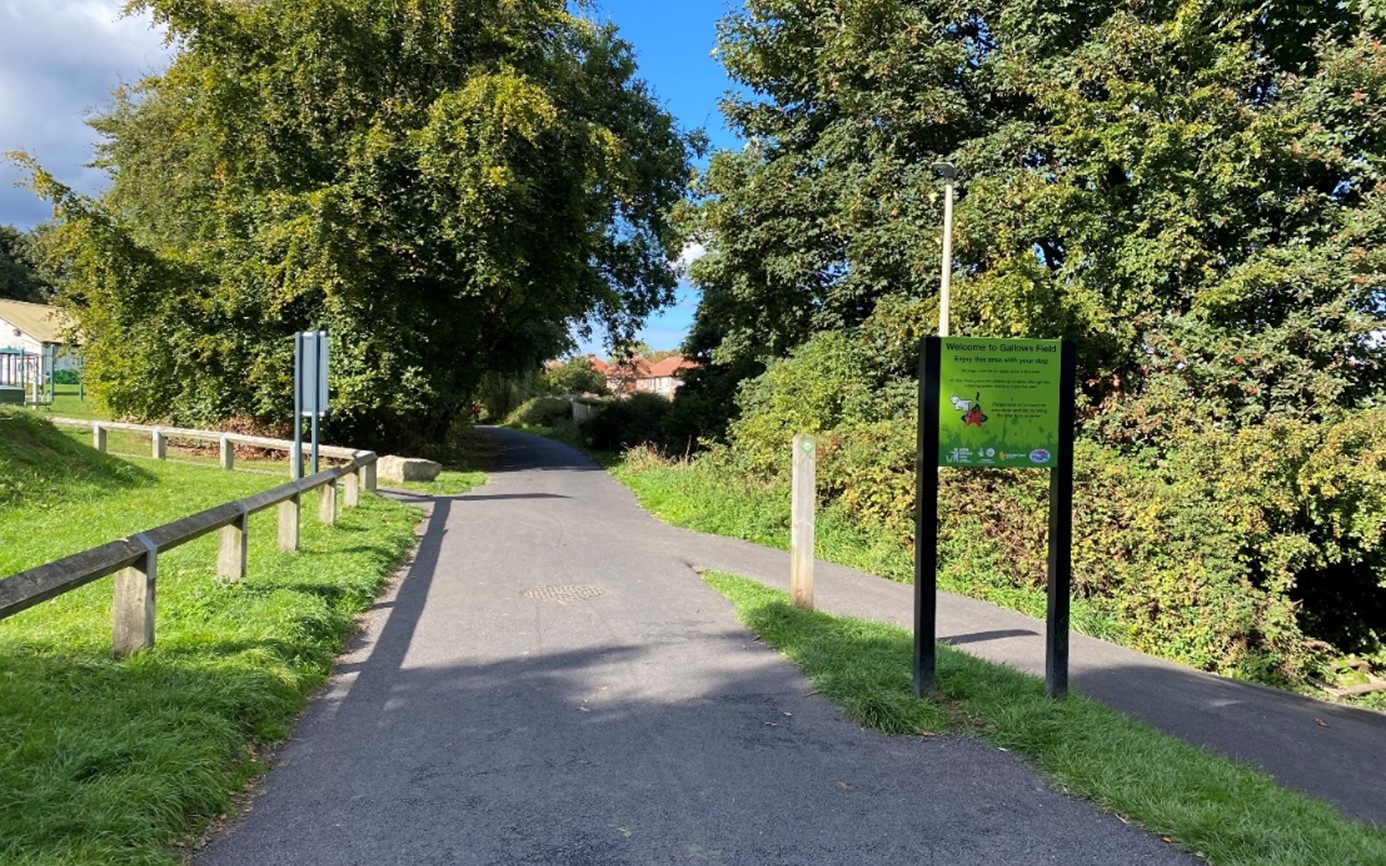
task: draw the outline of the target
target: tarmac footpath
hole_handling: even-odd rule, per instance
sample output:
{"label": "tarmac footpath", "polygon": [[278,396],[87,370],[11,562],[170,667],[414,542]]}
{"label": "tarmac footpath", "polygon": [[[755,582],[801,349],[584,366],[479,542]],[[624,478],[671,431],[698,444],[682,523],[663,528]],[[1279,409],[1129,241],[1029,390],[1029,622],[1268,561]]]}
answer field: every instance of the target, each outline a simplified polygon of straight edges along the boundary
{"label": "tarmac footpath", "polygon": [[[638,507],[632,495],[589,460],[564,446],[510,431],[497,431],[507,448],[488,484],[466,495],[432,500],[417,553],[278,755],[246,817],[198,854],[198,864],[805,864],[1189,864],[1195,862],[1157,838],[1049,787],[1016,756],[964,737],[890,737],[853,726],[778,653],[757,642],[735,619],[733,607],[699,578],[693,566],[710,566],[771,580],[787,554],[665,527]],[[819,577],[820,606],[895,603],[892,595],[859,599],[850,580],[909,590],[866,575],[824,568]]]}

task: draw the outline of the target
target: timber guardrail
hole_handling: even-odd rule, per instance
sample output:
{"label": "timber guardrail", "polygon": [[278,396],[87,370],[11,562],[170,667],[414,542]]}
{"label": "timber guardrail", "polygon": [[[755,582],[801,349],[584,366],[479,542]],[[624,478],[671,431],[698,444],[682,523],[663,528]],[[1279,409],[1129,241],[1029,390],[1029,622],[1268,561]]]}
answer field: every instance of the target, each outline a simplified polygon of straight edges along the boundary
{"label": "timber guardrail", "polygon": [[[278,547],[284,551],[298,551],[301,496],[320,489],[318,516],[321,523],[335,524],[339,483],[346,507],[358,505],[360,488],[374,489],[377,456],[373,452],[334,448],[335,456],[350,457],[349,463],[210,509],[0,579],[0,620],[106,576],[116,574],[114,594],[113,650],[119,658],[153,645],[155,593],[158,555],[216,530],[220,533],[217,558],[217,576],[227,582],[236,582],[246,576],[249,516],[278,505]],[[292,442],[226,434],[97,422],[104,429],[162,430],[182,438],[216,439],[231,435],[237,443],[274,448],[284,444],[292,451]],[[86,426],[92,422],[62,421]]]}
{"label": "timber guardrail", "polygon": [[[219,443],[219,461],[223,469],[230,470],[234,468],[235,457],[234,446],[238,445],[283,451],[291,454],[294,448],[294,441],[232,433],[99,420],[91,421],[56,416],[45,418],[56,426],[90,429],[92,433],[92,447],[101,452],[107,451],[107,432],[111,430],[147,434],[151,436],[151,456],[159,460],[167,459],[167,443],[169,439],[183,439]],[[370,452],[335,446],[319,446],[319,453],[333,459],[351,459]],[[376,490],[376,470],[373,462],[364,472],[364,482],[368,490]],[[301,443],[302,454],[309,453],[309,443]]]}

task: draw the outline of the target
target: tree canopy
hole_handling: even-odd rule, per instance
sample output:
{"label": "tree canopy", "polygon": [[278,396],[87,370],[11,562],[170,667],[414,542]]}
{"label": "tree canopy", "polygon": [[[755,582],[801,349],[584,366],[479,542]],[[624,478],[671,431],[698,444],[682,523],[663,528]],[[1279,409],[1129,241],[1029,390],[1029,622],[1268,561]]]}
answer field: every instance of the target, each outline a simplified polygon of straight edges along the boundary
{"label": "tree canopy", "polygon": [[1386,344],[1372,338],[1386,314],[1386,56],[1380,7],[1362,1],[1329,4],[1154,0],[988,0],[965,8],[938,0],[753,0],[722,24],[720,51],[729,73],[752,91],[726,103],[728,118],[750,143],[743,151],[717,153],[697,184],[700,203],[689,223],[710,252],[691,269],[705,295],[689,348],[744,375],[747,363],[782,356],[817,332],[858,329],[890,371],[907,372],[919,337],[936,329],[942,186],[930,168],[946,158],[960,169],[952,332],[956,334],[1078,338],[1089,412],[1109,437],[1134,444],[1156,442],[1186,421],[1241,425],[1278,413],[1315,420],[1379,399],[1386,379]]}
{"label": "tree canopy", "polygon": [[205,0],[139,0],[181,48],[167,71],[123,92],[93,125],[104,137],[99,159],[113,177],[109,191],[93,202],[74,195],[34,166],[37,188],[57,201],[60,221],[45,247],[64,275],[62,296],[82,321],[91,387],[116,413],[197,423],[242,416],[265,425],[289,421],[293,331],[322,326],[332,333],[333,434],[364,444],[439,433],[467,406],[483,374],[528,371],[569,346],[571,329],[605,328],[614,339],[627,339],[647,314],[671,300],[679,238],[667,215],[684,194],[691,142],[637,78],[632,52],[610,26],[596,26],[569,13],[563,0]]}
{"label": "tree canopy", "polygon": [[0,298],[34,302],[46,301],[53,288],[37,271],[33,261],[33,237],[10,226],[0,226]]}
{"label": "tree canopy", "polygon": [[[1328,674],[1323,648],[1386,658],[1386,186],[1386,15],[1376,0],[1324,3],[1241,0],[750,0],[722,23],[719,54],[747,95],[731,97],[723,109],[748,146],[714,155],[683,218],[707,253],[689,269],[704,295],[686,348],[705,364],[677,395],[681,418],[729,444],[705,455],[716,471],[747,468],[760,479],[784,473],[790,435],[820,433],[819,496],[865,528],[913,542],[917,341],[937,329],[943,187],[931,164],[946,159],[959,170],[951,333],[971,336],[1073,338],[1079,349],[1082,433],[1075,462],[1076,591],[1095,603],[1125,642],[1207,668],[1282,683]],[[943,472],[940,565],[983,596],[1043,585],[1044,481],[1022,471]]]}

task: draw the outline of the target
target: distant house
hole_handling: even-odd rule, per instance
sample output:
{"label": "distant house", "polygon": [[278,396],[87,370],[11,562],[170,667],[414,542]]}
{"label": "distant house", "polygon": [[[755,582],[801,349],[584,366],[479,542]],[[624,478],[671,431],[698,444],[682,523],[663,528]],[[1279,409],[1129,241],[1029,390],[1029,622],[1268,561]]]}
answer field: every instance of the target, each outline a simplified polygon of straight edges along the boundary
{"label": "distant house", "polygon": [[670,399],[682,384],[681,372],[699,366],[680,355],[674,355],[653,364],[638,356],[611,365],[592,355],[588,355],[594,370],[606,378],[609,390],[612,394],[623,395],[634,393],[654,393]]}
{"label": "distant house", "polygon": [[637,390],[646,391],[659,394],[671,399],[683,383],[681,372],[698,367],[696,363],[685,358],[681,355],[673,355],[650,366],[646,377],[637,382]]}
{"label": "distant house", "polygon": [[0,385],[46,384],[54,371],[77,369],[80,363],[76,353],[66,339],[73,326],[72,318],[54,306],[0,298]]}

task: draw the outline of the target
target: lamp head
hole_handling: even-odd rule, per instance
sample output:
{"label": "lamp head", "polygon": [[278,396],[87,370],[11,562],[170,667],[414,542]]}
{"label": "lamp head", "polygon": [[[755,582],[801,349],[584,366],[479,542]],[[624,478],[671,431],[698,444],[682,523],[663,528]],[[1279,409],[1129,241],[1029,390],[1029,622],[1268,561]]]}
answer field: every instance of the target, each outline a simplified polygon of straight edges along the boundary
{"label": "lamp head", "polygon": [[957,171],[955,167],[952,163],[945,161],[937,161],[932,164],[932,169],[939,172],[945,179],[950,180],[954,179],[957,175]]}

